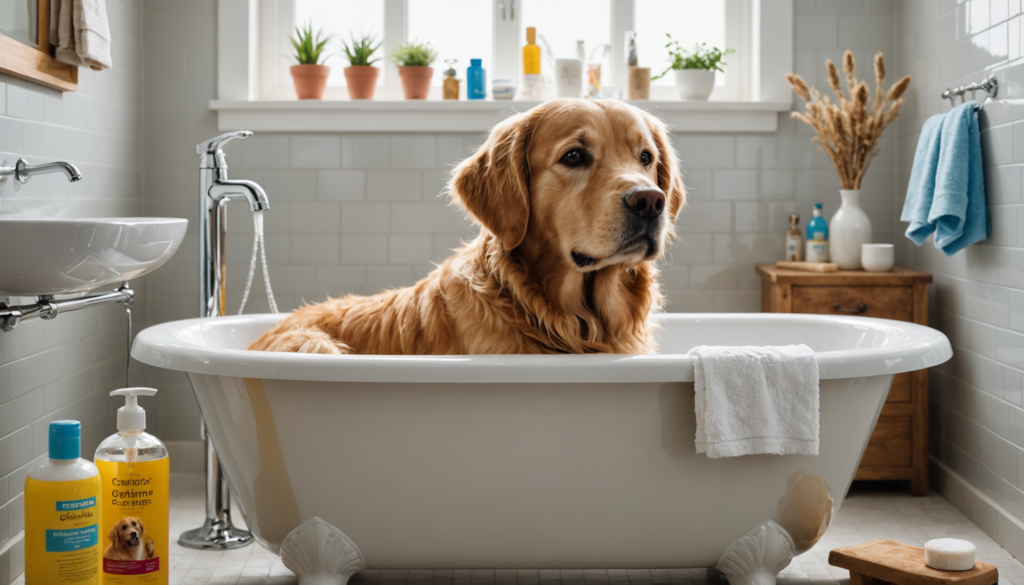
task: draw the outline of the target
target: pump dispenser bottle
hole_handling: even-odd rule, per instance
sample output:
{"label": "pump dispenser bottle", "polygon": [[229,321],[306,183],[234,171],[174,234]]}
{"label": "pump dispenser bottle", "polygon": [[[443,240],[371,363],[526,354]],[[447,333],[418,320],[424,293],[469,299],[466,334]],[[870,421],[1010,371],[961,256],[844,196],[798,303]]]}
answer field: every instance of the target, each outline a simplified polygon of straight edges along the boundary
{"label": "pump dispenser bottle", "polygon": [[103,555],[103,584],[108,585],[167,585],[169,580],[169,460],[166,447],[160,440],[144,431],[146,424],[145,412],[138,404],[138,396],[154,396],[158,390],[150,388],[126,388],[111,392],[111,396],[124,396],[127,403],[117,411],[117,433],[104,440],[97,449],[95,459],[102,481],[102,534],[105,539]]}
{"label": "pump dispenser bottle", "polygon": [[99,500],[101,496],[101,484],[99,472],[94,464],[80,457],[81,427],[78,421],[63,420],[49,423],[49,456],[30,470],[24,483],[25,547],[25,585],[100,585],[99,559],[103,538]]}
{"label": "pump dispenser bottle", "polygon": [[806,246],[806,261],[811,262],[829,262],[829,232],[827,222],[822,216],[822,203],[815,203],[812,213],[812,219],[808,222],[806,230],[807,235]]}

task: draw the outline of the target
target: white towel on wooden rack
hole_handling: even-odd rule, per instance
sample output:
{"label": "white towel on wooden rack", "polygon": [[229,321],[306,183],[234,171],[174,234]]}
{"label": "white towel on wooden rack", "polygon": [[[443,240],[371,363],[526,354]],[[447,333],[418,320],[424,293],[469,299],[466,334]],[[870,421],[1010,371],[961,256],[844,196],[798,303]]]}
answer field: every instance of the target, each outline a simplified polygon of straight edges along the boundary
{"label": "white towel on wooden rack", "polygon": [[108,69],[112,66],[110,46],[111,38],[105,0],[50,0],[50,43],[56,46],[56,60],[78,66],[87,66],[94,70]]}

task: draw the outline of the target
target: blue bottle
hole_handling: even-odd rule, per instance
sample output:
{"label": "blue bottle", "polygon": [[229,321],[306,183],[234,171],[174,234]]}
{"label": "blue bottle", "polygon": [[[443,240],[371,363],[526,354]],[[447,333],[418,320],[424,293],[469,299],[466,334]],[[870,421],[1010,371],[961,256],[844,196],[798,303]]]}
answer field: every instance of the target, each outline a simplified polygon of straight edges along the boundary
{"label": "blue bottle", "polygon": [[813,216],[807,225],[806,249],[805,260],[809,262],[829,262],[828,239],[828,226],[826,221],[822,216],[822,203],[816,203],[812,212]]}
{"label": "blue bottle", "polygon": [[467,68],[467,99],[474,100],[486,99],[486,74],[485,70],[482,66],[482,59],[471,59],[470,67]]}

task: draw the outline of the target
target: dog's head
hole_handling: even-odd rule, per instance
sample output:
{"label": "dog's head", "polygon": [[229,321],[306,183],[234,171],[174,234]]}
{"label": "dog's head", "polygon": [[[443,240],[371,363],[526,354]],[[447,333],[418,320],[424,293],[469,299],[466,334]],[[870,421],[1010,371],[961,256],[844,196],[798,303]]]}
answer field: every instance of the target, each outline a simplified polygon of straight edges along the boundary
{"label": "dog's head", "polygon": [[127,549],[138,546],[144,535],[145,530],[144,525],[141,519],[136,517],[127,516],[120,519],[110,530],[108,537],[113,547],[118,548]]}
{"label": "dog's head", "polygon": [[474,219],[498,238],[506,252],[523,245],[559,254],[560,260],[575,270],[586,272],[617,264],[629,266],[659,258],[673,233],[673,224],[685,201],[685,190],[665,124],[645,112],[618,101],[566,99],[551,101],[499,123],[479,150],[456,168],[448,188],[454,200],[463,206]]}

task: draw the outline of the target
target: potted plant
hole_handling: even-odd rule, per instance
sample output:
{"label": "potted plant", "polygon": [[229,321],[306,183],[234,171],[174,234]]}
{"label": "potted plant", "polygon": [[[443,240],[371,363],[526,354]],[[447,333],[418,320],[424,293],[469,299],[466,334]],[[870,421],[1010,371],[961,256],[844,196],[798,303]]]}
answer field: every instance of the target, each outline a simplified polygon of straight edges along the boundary
{"label": "potted plant", "polygon": [[848,50],[844,53],[842,77],[837,67],[830,59],[826,60],[827,80],[835,96],[835,102],[806,83],[799,75],[789,74],[786,78],[795,93],[806,101],[806,113],[791,112],[791,117],[810,125],[816,134],[812,139],[830,158],[836,168],[840,181],[841,206],[829,222],[830,260],[846,271],[861,269],[862,246],[872,240],[872,223],[859,204],[861,184],[868,167],[879,150],[879,140],[884,130],[895,120],[904,101],[903,95],[911,82],[910,76],[901,78],[886,90],[883,85],[886,72],[883,53],[877,53],[874,60],[875,88],[870,90],[867,83],[855,77],[856,65],[852,52]]}
{"label": "potted plant", "polygon": [[374,53],[381,47],[382,43],[376,41],[376,38],[370,35],[364,35],[359,38],[352,36],[349,43],[342,41],[342,45],[350,64],[344,71],[350,99],[372,99],[374,94],[380,69],[371,65],[378,60],[373,57]]}
{"label": "potted plant", "polygon": [[707,48],[706,43],[697,43],[692,51],[683,48],[669,33],[665,35],[670,39],[666,46],[669,51],[669,57],[670,65],[662,73],[651,80],[660,79],[671,70],[675,70],[677,92],[682,100],[707,100],[714,89],[715,71],[724,71],[721,66],[726,64],[722,61],[725,56],[734,52],[732,49]]}
{"label": "potted plant", "polygon": [[426,99],[428,94],[433,73],[431,65],[437,58],[437,52],[427,43],[405,42],[395,48],[391,56],[394,63],[398,66],[405,99]]}
{"label": "potted plant", "polygon": [[327,59],[324,50],[327,42],[331,39],[331,35],[323,35],[321,31],[313,32],[311,24],[307,24],[304,28],[296,27],[294,36],[289,38],[294,48],[297,64],[290,67],[290,71],[298,99],[322,99],[330,71],[330,67],[321,64],[321,58]]}

